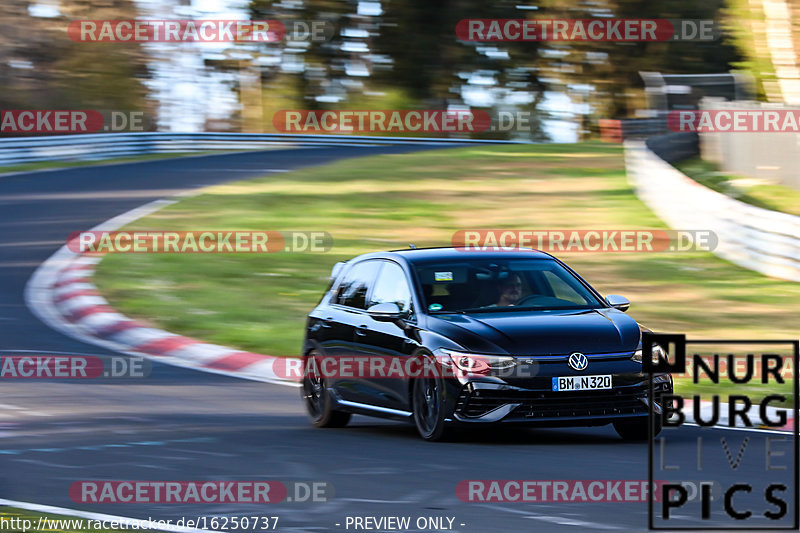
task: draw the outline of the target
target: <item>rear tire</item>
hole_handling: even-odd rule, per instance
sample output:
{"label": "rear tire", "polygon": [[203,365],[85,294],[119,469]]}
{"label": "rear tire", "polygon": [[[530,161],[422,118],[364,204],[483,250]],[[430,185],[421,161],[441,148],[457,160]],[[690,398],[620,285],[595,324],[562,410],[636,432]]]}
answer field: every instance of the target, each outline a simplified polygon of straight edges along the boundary
{"label": "rear tire", "polygon": [[[649,430],[648,425],[649,421],[649,417],[641,417],[641,418],[629,420],[618,420],[613,422],[613,426],[621,438],[628,441],[646,441],[649,437]],[[654,430],[653,435],[655,436],[659,434],[662,428],[662,424],[660,418],[656,418],[654,422]]]}
{"label": "rear tire", "polygon": [[411,388],[413,417],[418,432],[422,438],[428,441],[443,441],[452,437],[452,429],[445,421],[450,415],[444,387],[444,381],[438,376],[416,378]]}
{"label": "rear tire", "polygon": [[324,376],[320,376],[315,370],[318,366],[306,364],[308,359],[315,356],[315,352],[311,352],[304,361],[304,366],[301,393],[313,426],[321,428],[337,428],[346,426],[351,417],[351,413],[336,410],[332,409],[333,401],[328,390]]}

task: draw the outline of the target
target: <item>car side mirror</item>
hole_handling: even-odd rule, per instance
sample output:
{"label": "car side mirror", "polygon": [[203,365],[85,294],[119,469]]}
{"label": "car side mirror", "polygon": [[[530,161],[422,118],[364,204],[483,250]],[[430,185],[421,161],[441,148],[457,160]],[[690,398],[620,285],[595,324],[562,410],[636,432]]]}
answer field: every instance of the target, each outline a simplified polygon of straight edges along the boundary
{"label": "car side mirror", "polygon": [[630,305],[630,301],[626,298],[622,296],[618,295],[608,295],[605,299],[608,304],[613,307],[625,312],[629,309]]}
{"label": "car side mirror", "polygon": [[394,303],[379,303],[368,308],[367,312],[373,320],[384,322],[395,322],[399,321],[404,317],[398,305]]}
{"label": "car side mirror", "polygon": [[343,268],[345,266],[346,262],[337,262],[332,268],[329,278],[331,280],[335,280]]}

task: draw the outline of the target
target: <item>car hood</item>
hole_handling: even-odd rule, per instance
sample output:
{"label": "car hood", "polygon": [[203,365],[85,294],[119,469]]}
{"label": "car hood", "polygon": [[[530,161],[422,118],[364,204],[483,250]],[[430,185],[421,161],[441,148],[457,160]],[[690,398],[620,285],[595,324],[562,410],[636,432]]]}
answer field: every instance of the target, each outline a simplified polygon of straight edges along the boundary
{"label": "car hood", "polygon": [[595,310],[496,312],[432,316],[433,321],[431,325],[439,333],[469,350],[486,353],[507,353],[515,355],[561,355],[576,352],[591,354],[633,351],[637,349],[640,339],[640,327],[634,319],[619,310],[604,308]]}

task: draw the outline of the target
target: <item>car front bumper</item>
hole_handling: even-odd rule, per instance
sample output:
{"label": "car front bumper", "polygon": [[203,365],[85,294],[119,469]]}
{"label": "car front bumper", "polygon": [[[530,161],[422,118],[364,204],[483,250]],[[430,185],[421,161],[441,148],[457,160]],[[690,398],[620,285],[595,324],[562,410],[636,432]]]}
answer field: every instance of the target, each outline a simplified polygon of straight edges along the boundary
{"label": "car front bumper", "polygon": [[[649,388],[647,375],[632,375],[616,375],[612,377],[612,389],[579,391],[555,391],[543,388],[526,388],[495,382],[470,381],[462,385],[456,393],[453,418],[459,422],[475,423],[509,422],[544,425],[600,425],[622,418],[649,416]],[[672,394],[672,380],[668,374],[653,375],[655,402],[653,406],[653,412],[660,415],[662,408],[662,394]]]}

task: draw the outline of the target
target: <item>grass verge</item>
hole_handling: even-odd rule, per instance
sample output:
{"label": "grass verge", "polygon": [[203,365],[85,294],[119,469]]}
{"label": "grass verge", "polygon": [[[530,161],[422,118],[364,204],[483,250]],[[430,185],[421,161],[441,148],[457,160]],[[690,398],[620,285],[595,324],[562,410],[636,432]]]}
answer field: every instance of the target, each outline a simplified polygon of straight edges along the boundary
{"label": "grass verge", "polygon": [[712,162],[706,161],[697,156],[674,164],[676,168],[702,185],[748,204],[767,209],[800,216],[800,191],[783,185],[767,183],[763,180],[757,180],[723,172]]}
{"label": "grass verge", "polygon": [[[590,143],[567,145],[527,145],[475,147],[344,160],[333,164],[213,187],[132,224],[128,230],[327,230],[336,240],[330,253],[248,255],[110,254],[100,263],[95,280],[103,294],[122,312],[174,332],[261,353],[296,356],[301,346],[305,316],[322,294],[332,265],[362,252],[406,247],[411,242],[418,246],[449,245],[454,231],[467,228],[557,229],[620,229],[665,228],[664,224],[637,199],[626,179],[620,146]],[[650,253],[562,253],[559,255],[603,293],[625,294],[632,300],[631,315],[655,331],[684,332],[694,338],[796,338],[800,303],[800,284],[768,278],[702,252]]]}

